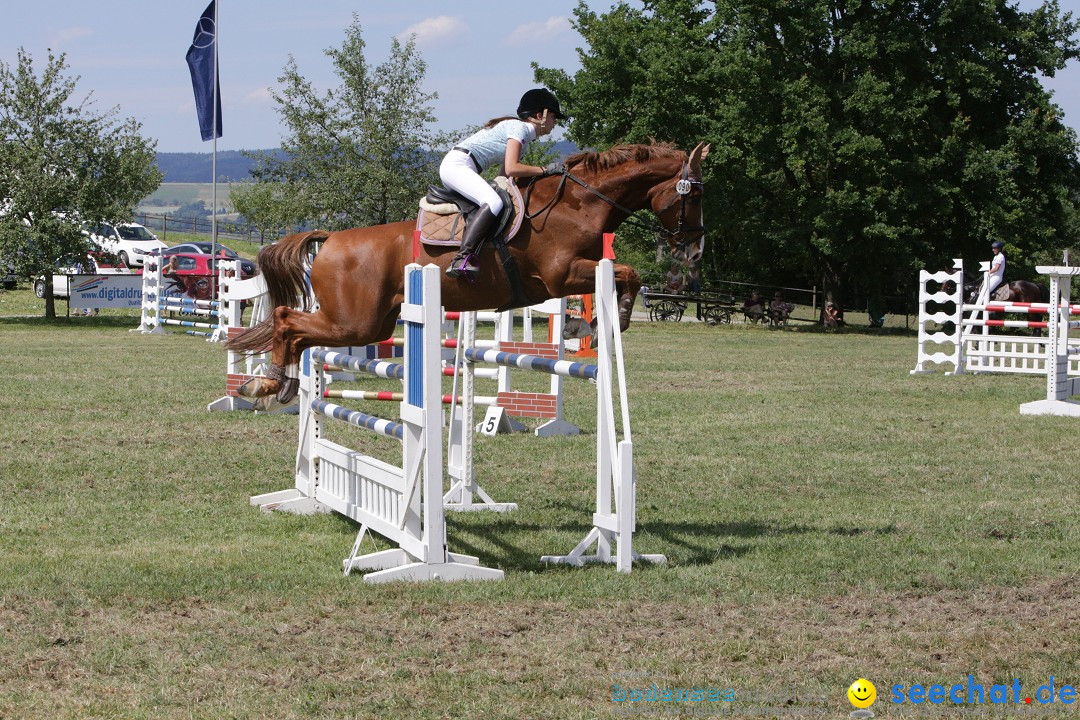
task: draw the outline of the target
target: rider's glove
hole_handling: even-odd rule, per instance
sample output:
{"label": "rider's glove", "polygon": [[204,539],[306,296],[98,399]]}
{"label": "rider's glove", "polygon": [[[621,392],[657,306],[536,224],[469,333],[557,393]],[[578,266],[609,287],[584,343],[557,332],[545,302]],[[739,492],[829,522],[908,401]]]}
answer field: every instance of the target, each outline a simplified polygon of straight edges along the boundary
{"label": "rider's glove", "polygon": [[544,171],[541,177],[545,177],[555,175],[563,175],[567,173],[567,169],[566,164],[560,161],[549,163],[544,169]]}

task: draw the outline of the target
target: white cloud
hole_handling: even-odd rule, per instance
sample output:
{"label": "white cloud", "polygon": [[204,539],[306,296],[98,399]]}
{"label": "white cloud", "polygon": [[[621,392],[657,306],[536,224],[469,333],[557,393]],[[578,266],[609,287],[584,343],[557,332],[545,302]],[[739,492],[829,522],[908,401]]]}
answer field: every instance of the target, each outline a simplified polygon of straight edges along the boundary
{"label": "white cloud", "polygon": [[74,27],[58,30],[50,39],[50,47],[54,48],[61,48],[67,45],[71,42],[80,38],[90,36],[94,34],[93,29],[86,27]]}
{"label": "white cloud", "polygon": [[504,45],[527,47],[533,47],[535,42],[550,40],[571,30],[570,20],[565,16],[553,16],[544,21],[532,22],[519,26],[502,41]]}
{"label": "white cloud", "polygon": [[468,26],[458,18],[450,16],[440,16],[425,19],[407,28],[396,36],[401,42],[407,42],[414,34],[417,46],[429,46],[436,45],[455,37],[462,37],[468,34]]}
{"label": "white cloud", "polygon": [[259,105],[271,103],[272,97],[271,90],[265,87],[256,89],[246,94],[243,98],[244,103],[249,104],[257,104]]}

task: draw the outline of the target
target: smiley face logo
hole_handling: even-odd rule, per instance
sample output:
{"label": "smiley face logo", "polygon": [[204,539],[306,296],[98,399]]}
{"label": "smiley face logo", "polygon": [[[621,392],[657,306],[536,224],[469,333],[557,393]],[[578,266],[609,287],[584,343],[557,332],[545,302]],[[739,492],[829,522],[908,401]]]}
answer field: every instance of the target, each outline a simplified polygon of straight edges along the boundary
{"label": "smiley face logo", "polygon": [[876,689],[874,685],[864,678],[860,678],[852,683],[847,692],[847,697],[853,706],[860,709],[864,709],[873,704],[876,699]]}

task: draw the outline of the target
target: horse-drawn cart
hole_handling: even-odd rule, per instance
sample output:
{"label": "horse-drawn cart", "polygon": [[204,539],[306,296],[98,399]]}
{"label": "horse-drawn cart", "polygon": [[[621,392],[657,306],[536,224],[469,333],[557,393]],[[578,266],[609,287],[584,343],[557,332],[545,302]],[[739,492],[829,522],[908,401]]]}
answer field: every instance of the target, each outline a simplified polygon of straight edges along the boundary
{"label": "horse-drawn cart", "polygon": [[689,304],[696,304],[696,320],[710,324],[730,324],[735,310],[734,299],[729,296],[705,293],[693,295],[674,293],[654,292],[644,287],[641,293],[643,305],[648,309],[650,320],[680,322]]}

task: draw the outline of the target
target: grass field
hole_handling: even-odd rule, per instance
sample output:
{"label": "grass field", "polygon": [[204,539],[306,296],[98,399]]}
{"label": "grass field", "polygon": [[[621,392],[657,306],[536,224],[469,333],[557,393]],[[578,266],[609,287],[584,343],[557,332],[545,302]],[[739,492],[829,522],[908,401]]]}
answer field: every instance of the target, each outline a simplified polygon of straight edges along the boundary
{"label": "grass field", "polygon": [[[753,713],[769,706],[806,717],[845,717],[847,686],[861,676],[877,684],[876,716],[899,717],[925,707],[889,703],[892,685],[1020,682],[1031,692],[1054,676],[1058,688],[1079,682],[1080,614],[1076,423],[1064,418],[1021,418],[1017,406],[1044,394],[1042,377],[908,376],[916,355],[914,335],[638,323],[625,335],[637,464],[639,551],[668,555],[667,567],[638,567],[627,577],[608,567],[548,568],[538,557],[570,550],[590,526],[595,419],[590,386],[568,384],[567,416],[586,431],[581,437],[542,440],[528,435],[479,438],[478,479],[498,499],[520,504],[515,514],[450,516],[448,546],[507,572],[502,583],[368,586],[338,571],[357,528],[339,517],[268,515],[248,506],[248,496],[290,487],[297,418],[207,413],[204,406],[223,393],[223,348],[181,335],[150,337],[129,333],[134,317],[102,316],[57,321],[0,317],[4,369],[0,390],[0,718],[603,718],[658,703],[612,702],[613,686],[736,688],[736,702],[666,703],[673,710]],[[352,446],[393,457],[393,448],[356,431]]]}
{"label": "grass field", "polygon": [[[175,183],[163,182],[155,192],[140,203],[141,207],[168,206],[173,207],[195,202],[202,200],[206,206],[211,207],[214,194],[213,183]],[[217,198],[219,204],[231,208],[230,195],[231,183],[217,183]]]}

